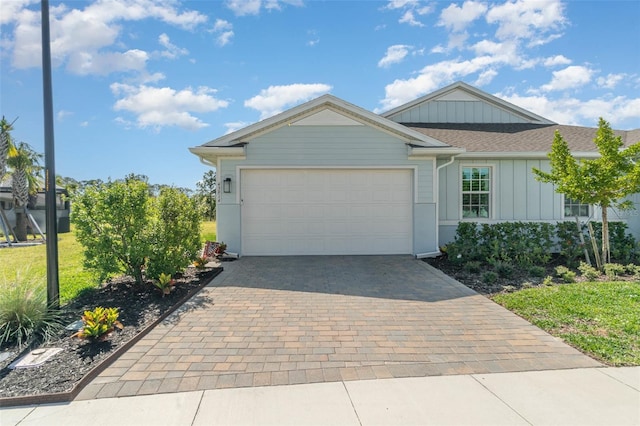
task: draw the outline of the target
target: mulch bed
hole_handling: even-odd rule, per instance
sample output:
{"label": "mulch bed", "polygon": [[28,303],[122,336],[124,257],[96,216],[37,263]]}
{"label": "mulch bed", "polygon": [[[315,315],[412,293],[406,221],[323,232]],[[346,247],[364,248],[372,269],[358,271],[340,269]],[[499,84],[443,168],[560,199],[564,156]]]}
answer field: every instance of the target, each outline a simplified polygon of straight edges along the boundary
{"label": "mulch bed", "polygon": [[[69,324],[77,321],[85,310],[91,310],[98,306],[118,308],[120,313],[119,321],[124,325],[124,330],[116,330],[107,341],[93,343],[88,341],[69,337],[74,332],[62,330],[55,341],[20,349],[16,347],[2,348],[2,352],[10,352],[11,356],[6,360],[0,362],[0,406],[4,405],[2,398],[45,395],[71,392],[82,379],[107,360],[120,349],[129,345],[150,325],[172,312],[222,271],[222,268],[208,268],[202,272],[189,268],[184,274],[177,276],[174,290],[170,295],[163,297],[151,283],[138,284],[129,277],[123,277],[110,281],[94,291],[89,291],[82,294],[70,304],[63,308],[64,324]],[[9,364],[30,350],[51,347],[64,349],[39,367],[23,369],[9,369]]]}

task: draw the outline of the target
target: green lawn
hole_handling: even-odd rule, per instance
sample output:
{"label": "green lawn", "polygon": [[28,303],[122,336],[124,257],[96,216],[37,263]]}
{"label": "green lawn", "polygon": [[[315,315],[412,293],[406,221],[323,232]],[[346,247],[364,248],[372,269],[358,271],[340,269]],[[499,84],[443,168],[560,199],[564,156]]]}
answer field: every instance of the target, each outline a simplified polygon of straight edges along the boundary
{"label": "green lawn", "polygon": [[[98,284],[92,275],[82,267],[83,255],[82,247],[76,240],[75,236],[73,232],[59,234],[58,244],[60,295],[62,305],[72,299],[82,290],[94,287]],[[0,249],[0,278],[12,281],[18,273],[25,278],[30,277],[41,277],[42,284],[46,286],[46,245],[41,245],[25,247],[9,247]]]}
{"label": "green lawn", "polygon": [[216,241],[216,221],[208,221],[203,223],[201,229],[201,238],[202,242],[209,241]]}
{"label": "green lawn", "polygon": [[[69,233],[62,233],[58,235],[60,297],[62,305],[73,299],[83,290],[89,288],[95,288],[98,284],[96,280],[91,273],[83,268],[83,248],[77,241],[73,232]],[[33,277],[39,277],[42,284],[46,287],[46,245],[25,247],[10,247],[0,249],[0,280],[12,281],[18,273],[26,278]],[[204,222],[201,231],[202,240],[216,241],[216,222]]]}
{"label": "green lawn", "polygon": [[607,364],[616,366],[629,365],[640,365],[640,282],[591,282],[526,289],[512,293],[495,295],[492,299],[553,335],[558,337],[591,356]]}

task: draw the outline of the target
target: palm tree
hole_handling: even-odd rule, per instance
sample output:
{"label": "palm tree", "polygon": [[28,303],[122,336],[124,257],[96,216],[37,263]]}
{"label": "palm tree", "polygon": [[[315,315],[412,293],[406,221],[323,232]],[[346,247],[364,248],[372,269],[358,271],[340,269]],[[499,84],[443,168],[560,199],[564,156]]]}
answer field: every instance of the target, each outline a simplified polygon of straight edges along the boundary
{"label": "palm tree", "polygon": [[12,142],[10,132],[12,129],[12,124],[7,121],[4,116],[0,121],[0,181],[3,179],[6,173],[7,161],[8,157],[15,154],[15,149]]}
{"label": "palm tree", "polygon": [[16,227],[15,231],[16,237],[19,241],[27,241],[27,225],[28,223],[25,209],[29,203],[30,195],[36,195],[40,187],[39,173],[42,169],[40,165],[40,161],[42,155],[33,150],[31,146],[26,143],[22,142],[15,146],[15,150],[12,155],[8,156],[7,163],[12,169],[12,189],[14,205],[14,209],[16,217]]}

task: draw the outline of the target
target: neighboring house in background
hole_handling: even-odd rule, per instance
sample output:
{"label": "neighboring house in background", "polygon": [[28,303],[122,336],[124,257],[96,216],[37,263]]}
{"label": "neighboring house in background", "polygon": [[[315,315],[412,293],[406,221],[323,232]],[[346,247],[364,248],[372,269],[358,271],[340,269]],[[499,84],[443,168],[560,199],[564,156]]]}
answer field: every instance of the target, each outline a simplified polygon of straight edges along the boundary
{"label": "neighboring house in background", "polygon": [[[13,208],[12,181],[11,176],[7,176],[4,180],[0,182],[0,207],[4,212],[9,220],[11,228],[15,227],[15,214]],[[65,189],[61,187],[56,187],[58,232],[63,233],[70,231],[69,217],[70,213],[69,201],[64,200],[64,196],[68,194]],[[35,204],[29,211],[42,231],[46,234],[45,199],[45,192],[42,190],[38,192]],[[5,239],[0,239],[1,243]],[[0,232],[3,230],[0,226]]]}
{"label": "neighboring house in background", "polygon": [[[543,221],[553,223],[578,217],[597,219],[601,216],[594,206],[583,205],[554,192],[553,186],[535,181],[531,168],[550,169],[548,157],[555,131],[559,129],[576,157],[590,158],[599,155],[593,141],[597,128],[559,125],[464,83],[458,82],[380,115],[375,114],[330,95],[323,96],[232,133],[190,149],[204,163],[216,168],[219,181],[217,213],[218,239],[227,243],[229,251],[247,255],[412,254],[419,257],[436,254],[441,246],[453,240],[458,222]],[[619,212],[612,209],[610,219],[626,221],[635,237],[640,237],[640,218],[637,211]],[[627,146],[640,140],[640,129],[616,132]],[[638,205],[640,198],[631,199]]]}

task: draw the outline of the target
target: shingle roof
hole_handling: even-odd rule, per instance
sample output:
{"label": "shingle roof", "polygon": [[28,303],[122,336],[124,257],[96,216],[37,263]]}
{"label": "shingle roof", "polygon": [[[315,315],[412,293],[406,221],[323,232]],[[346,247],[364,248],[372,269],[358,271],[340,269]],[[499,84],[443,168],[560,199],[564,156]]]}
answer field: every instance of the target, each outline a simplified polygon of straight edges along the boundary
{"label": "shingle roof", "polygon": [[[511,124],[492,123],[484,124],[430,123],[401,123],[405,126],[450,145],[461,148],[465,148],[467,152],[542,152],[546,153],[550,151],[555,131],[559,130],[572,152],[597,152],[597,148],[593,141],[596,134],[597,128],[562,125],[546,125],[517,123]],[[640,141],[640,129],[626,131],[614,131],[616,135],[621,136],[625,147]]]}

